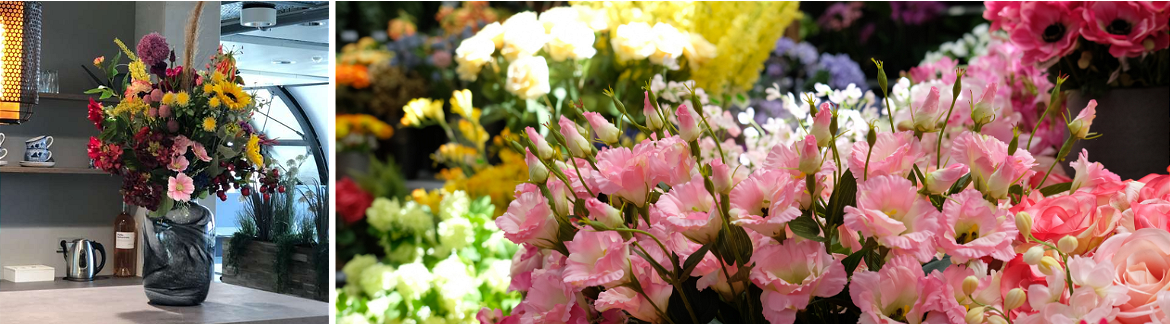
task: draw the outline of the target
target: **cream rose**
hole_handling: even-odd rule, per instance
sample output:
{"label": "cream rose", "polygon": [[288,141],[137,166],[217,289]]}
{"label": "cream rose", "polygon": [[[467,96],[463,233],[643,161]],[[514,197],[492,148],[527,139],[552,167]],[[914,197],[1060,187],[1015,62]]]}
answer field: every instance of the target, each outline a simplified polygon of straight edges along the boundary
{"label": "cream rose", "polygon": [[674,69],[678,69],[677,59],[682,56],[684,47],[689,44],[690,40],[685,35],[672,25],[663,23],[656,23],[652,29],[652,41],[656,51],[649,57],[651,62],[656,64],[661,65]]}
{"label": "cream rose", "polygon": [[505,89],[511,93],[516,95],[522,99],[534,99],[549,93],[550,89],[548,65],[544,57],[538,56],[531,56],[520,58],[510,63],[508,68]]}
{"label": "cream rose", "polygon": [[543,47],[547,39],[544,27],[537,19],[537,15],[532,12],[524,12],[512,16],[508,20],[503,23],[503,45],[501,52],[508,61],[511,62],[521,58],[532,56]]}
{"label": "cream rose", "polygon": [[561,22],[554,26],[551,33],[549,42],[545,46],[545,50],[549,55],[553,61],[561,62],[567,59],[584,59],[593,57],[597,52],[594,46],[595,36],[593,30],[583,23],[577,21]]}
{"label": "cream rose", "polygon": [[715,58],[717,54],[717,48],[715,45],[708,41],[701,35],[697,33],[689,33],[688,35],[690,42],[683,48],[683,52],[692,68],[701,66],[711,59]]}
{"label": "cream rose", "polygon": [[1159,322],[1155,315],[1158,309],[1158,295],[1170,290],[1170,233],[1163,229],[1151,228],[1144,228],[1131,233],[1117,234],[1103,242],[1094,255],[1094,259],[1099,262],[1106,261],[1112,262],[1115,268],[1114,283],[1128,288],[1129,301],[1119,306],[1117,320],[1126,323],[1140,323]]}
{"label": "cream rose", "polygon": [[487,37],[477,35],[463,41],[455,51],[456,56],[455,58],[457,65],[456,72],[461,80],[470,81],[476,81],[478,75],[484,65],[491,61],[495,48],[493,42]]}
{"label": "cream rose", "polygon": [[503,46],[503,37],[504,29],[502,25],[498,22],[494,22],[486,25],[474,36],[477,37],[482,37],[490,40],[493,42],[496,49],[501,49]]}
{"label": "cream rose", "polygon": [[635,22],[619,26],[611,39],[611,41],[614,51],[620,61],[638,60],[644,59],[654,54],[657,49],[655,45],[652,28],[647,24],[643,22]]}
{"label": "cream rose", "polygon": [[571,7],[556,7],[547,10],[539,15],[539,20],[545,28],[546,33],[552,33],[553,28],[558,25],[570,22],[575,22],[579,21],[579,12],[575,9]]}

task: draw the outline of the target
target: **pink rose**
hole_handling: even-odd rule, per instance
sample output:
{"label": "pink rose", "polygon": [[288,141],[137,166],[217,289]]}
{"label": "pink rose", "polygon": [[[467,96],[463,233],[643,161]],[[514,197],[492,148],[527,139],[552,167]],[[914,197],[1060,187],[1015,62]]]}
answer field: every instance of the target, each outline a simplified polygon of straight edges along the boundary
{"label": "pink rose", "polygon": [[1157,309],[1157,297],[1159,293],[1170,291],[1170,233],[1163,229],[1141,229],[1132,233],[1118,234],[1107,240],[1099,247],[1093,258],[1100,262],[1112,262],[1114,269],[1114,284],[1128,287],[1129,301],[1119,306],[1120,312],[1117,316],[1118,320],[1124,323],[1137,323],[1160,322],[1154,315]]}
{"label": "pink rose", "polygon": [[788,239],[782,244],[766,245],[755,251],[751,259],[755,265],[749,276],[752,282],[763,289],[762,300],[764,317],[771,323],[791,323],[795,321],[796,313],[805,308],[813,297],[831,297],[842,291],[848,281],[843,265],[826,252],[823,243],[805,240],[798,243],[795,239]]}
{"label": "pink rose", "polygon": [[1125,211],[1123,214],[1120,226],[1132,232],[1144,228],[1152,228],[1170,231],[1170,201],[1158,199],[1152,199],[1139,203],[1135,203],[1131,205],[1130,209]]}
{"label": "pink rose", "polygon": [[1100,244],[1104,237],[1112,233],[1121,217],[1121,213],[1109,205],[1098,206],[1097,199],[1094,195],[1083,192],[1077,192],[1069,195],[1044,198],[1024,210],[1032,216],[1033,220],[1032,235],[1040,240],[1055,243],[1065,236],[1073,236],[1078,238],[1079,246],[1075,253],[1081,254]]}
{"label": "pink rose", "polygon": [[495,220],[496,225],[504,232],[504,237],[515,243],[522,243],[545,248],[552,247],[552,243],[557,241],[558,224],[546,199],[539,192],[529,192],[517,194],[515,200],[510,203],[506,213]]}

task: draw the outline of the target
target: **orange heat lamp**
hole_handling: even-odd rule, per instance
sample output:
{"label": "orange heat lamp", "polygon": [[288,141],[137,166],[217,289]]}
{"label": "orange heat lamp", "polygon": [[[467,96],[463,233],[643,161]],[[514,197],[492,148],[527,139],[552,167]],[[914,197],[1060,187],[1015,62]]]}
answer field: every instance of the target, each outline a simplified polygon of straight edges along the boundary
{"label": "orange heat lamp", "polygon": [[32,109],[39,101],[39,70],[42,7],[41,2],[0,1],[0,124],[18,124],[28,121],[32,114]]}

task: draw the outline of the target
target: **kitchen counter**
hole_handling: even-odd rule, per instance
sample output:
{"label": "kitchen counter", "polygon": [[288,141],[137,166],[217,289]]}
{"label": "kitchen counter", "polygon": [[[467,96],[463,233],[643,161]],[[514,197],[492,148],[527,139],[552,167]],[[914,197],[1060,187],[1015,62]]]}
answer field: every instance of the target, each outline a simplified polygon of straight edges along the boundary
{"label": "kitchen counter", "polygon": [[61,281],[47,282],[40,284],[52,289],[13,289],[21,285],[30,285],[36,283],[21,283],[1,282],[9,290],[0,290],[0,323],[328,323],[328,303],[221,283],[213,282],[207,299],[201,306],[183,307],[149,305],[141,284],[126,285],[112,280],[132,281],[134,279],[113,279],[88,283],[90,287],[68,287],[74,284]]}
{"label": "kitchen counter", "polygon": [[141,286],[143,282],[142,278],[138,277],[122,277],[98,276],[95,281],[82,282],[65,280],[59,277],[55,281],[33,282],[17,283],[4,280],[0,280],[0,292],[38,290],[61,289],[88,288],[99,287],[122,286]]}

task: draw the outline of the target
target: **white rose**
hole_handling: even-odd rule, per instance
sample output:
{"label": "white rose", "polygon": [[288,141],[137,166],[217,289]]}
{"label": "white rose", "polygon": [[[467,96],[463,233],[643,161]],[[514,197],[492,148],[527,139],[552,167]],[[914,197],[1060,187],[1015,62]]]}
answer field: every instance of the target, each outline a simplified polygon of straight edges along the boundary
{"label": "white rose", "polygon": [[557,25],[572,22],[579,22],[579,11],[571,7],[556,7],[547,10],[539,15],[539,20],[545,28],[546,33],[551,33],[552,29]]}
{"label": "white rose", "polygon": [[470,81],[475,81],[483,66],[490,62],[493,54],[496,48],[492,40],[485,36],[476,35],[463,41],[456,50],[456,55],[455,59],[457,64],[456,72],[461,80]]}
{"label": "white rose", "polygon": [[560,62],[569,59],[579,60],[593,57],[597,52],[594,47],[595,37],[593,30],[583,23],[576,21],[558,23],[552,28],[549,41],[545,46],[546,51],[554,61]]}
{"label": "white rose", "polygon": [[547,63],[544,57],[536,56],[531,56],[518,59],[511,63],[508,68],[505,89],[511,93],[525,100],[537,98],[550,92],[549,71]]}
{"label": "white rose", "polygon": [[657,49],[653,41],[653,35],[652,28],[647,24],[643,22],[636,22],[619,26],[618,27],[611,40],[614,51],[620,61],[638,60],[646,58],[654,54]]}
{"label": "white rose", "polygon": [[608,17],[606,11],[602,10],[595,10],[586,6],[573,6],[578,12],[578,20],[588,25],[593,31],[598,32],[604,31],[608,29]]}
{"label": "white rose", "polygon": [[503,37],[504,29],[502,25],[498,22],[494,22],[486,25],[474,36],[476,37],[480,37],[488,39],[492,41],[496,49],[502,48],[503,44]]}
{"label": "white rose", "polygon": [[656,23],[652,29],[653,35],[653,41],[656,51],[649,57],[651,62],[656,64],[661,65],[674,69],[678,69],[677,59],[683,54],[683,50],[690,42],[689,38],[673,26],[669,24],[661,23]]}
{"label": "white rose", "polygon": [[537,15],[532,12],[524,12],[511,16],[502,26],[504,30],[503,39],[503,47],[500,51],[508,61],[512,62],[520,58],[529,57],[533,55],[542,48],[547,40],[547,35],[542,24],[537,19]]}

